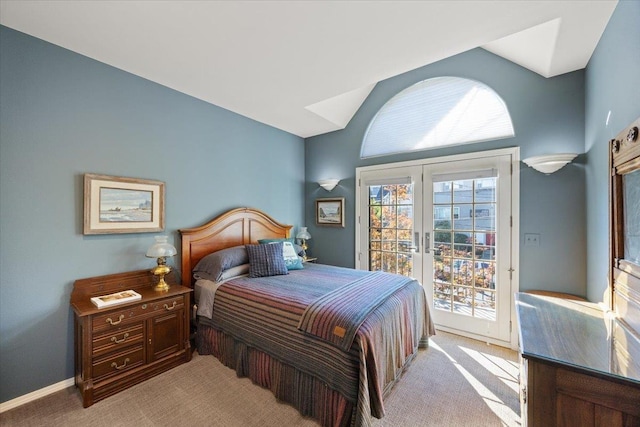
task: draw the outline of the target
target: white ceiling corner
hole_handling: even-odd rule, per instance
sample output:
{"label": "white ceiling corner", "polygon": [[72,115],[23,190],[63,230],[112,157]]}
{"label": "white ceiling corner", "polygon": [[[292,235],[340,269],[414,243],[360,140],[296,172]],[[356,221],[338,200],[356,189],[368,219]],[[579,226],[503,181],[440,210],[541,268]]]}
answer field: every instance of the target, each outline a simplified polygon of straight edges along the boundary
{"label": "white ceiling corner", "polygon": [[617,4],[617,0],[448,1],[444,0],[403,1],[186,1],[173,0],[157,1],[0,0],[0,23],[6,26],[277,128],[304,138],[345,128],[377,82],[480,46],[547,78],[585,67]]}
{"label": "white ceiling corner", "polygon": [[493,53],[524,67],[545,77],[551,77],[551,69],[553,57],[562,19],[558,18],[502,38],[482,46],[485,49]]}
{"label": "white ceiling corner", "polygon": [[345,128],[375,86],[375,83],[356,89],[305,107],[308,110],[318,115],[335,124],[336,128],[332,130],[337,130]]}

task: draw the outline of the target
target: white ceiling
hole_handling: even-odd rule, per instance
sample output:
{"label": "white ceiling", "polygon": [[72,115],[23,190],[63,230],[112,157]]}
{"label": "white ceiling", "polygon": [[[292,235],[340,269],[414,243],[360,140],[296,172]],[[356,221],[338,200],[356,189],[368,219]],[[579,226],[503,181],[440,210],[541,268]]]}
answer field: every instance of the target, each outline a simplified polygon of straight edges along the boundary
{"label": "white ceiling", "polygon": [[9,27],[299,136],[308,137],[344,128],[377,82],[477,47],[482,47],[546,77],[551,77],[586,67],[618,0],[594,1],[505,1],[124,1],[14,1],[0,0],[0,23]]}

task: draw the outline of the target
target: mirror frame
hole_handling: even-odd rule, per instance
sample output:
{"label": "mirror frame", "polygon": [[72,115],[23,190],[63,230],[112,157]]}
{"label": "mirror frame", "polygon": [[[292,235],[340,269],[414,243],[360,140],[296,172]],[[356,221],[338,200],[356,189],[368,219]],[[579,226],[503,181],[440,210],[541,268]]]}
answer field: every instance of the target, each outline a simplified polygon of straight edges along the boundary
{"label": "mirror frame", "polygon": [[640,170],[640,117],[610,141],[610,169],[611,173],[610,192],[610,278],[609,282],[611,308],[623,317],[629,312],[629,308],[634,307],[630,312],[634,312],[640,308],[640,265],[634,263],[625,259],[624,246],[625,237],[624,199],[623,177],[630,173]]}

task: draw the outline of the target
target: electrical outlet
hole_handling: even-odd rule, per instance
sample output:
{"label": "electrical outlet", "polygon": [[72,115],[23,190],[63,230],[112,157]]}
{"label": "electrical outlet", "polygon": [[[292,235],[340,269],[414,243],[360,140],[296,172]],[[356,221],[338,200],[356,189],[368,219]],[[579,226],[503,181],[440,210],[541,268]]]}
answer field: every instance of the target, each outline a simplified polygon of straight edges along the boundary
{"label": "electrical outlet", "polygon": [[527,246],[540,246],[540,234],[528,233],[524,235],[524,245]]}

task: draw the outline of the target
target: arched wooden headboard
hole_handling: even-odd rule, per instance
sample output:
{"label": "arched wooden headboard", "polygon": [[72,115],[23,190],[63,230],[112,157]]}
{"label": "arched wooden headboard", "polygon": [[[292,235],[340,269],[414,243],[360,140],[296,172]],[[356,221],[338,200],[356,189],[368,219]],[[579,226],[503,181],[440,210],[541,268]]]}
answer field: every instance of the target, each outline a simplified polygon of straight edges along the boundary
{"label": "arched wooden headboard", "polygon": [[289,238],[292,225],[285,225],[278,222],[266,214],[258,210],[249,208],[235,208],[198,227],[187,229],[180,229],[182,250],[181,266],[182,270],[182,285],[188,287],[193,287],[194,281],[192,274],[192,270],[203,257],[213,252],[230,247],[248,244],[255,244],[259,239],[274,238]]}

